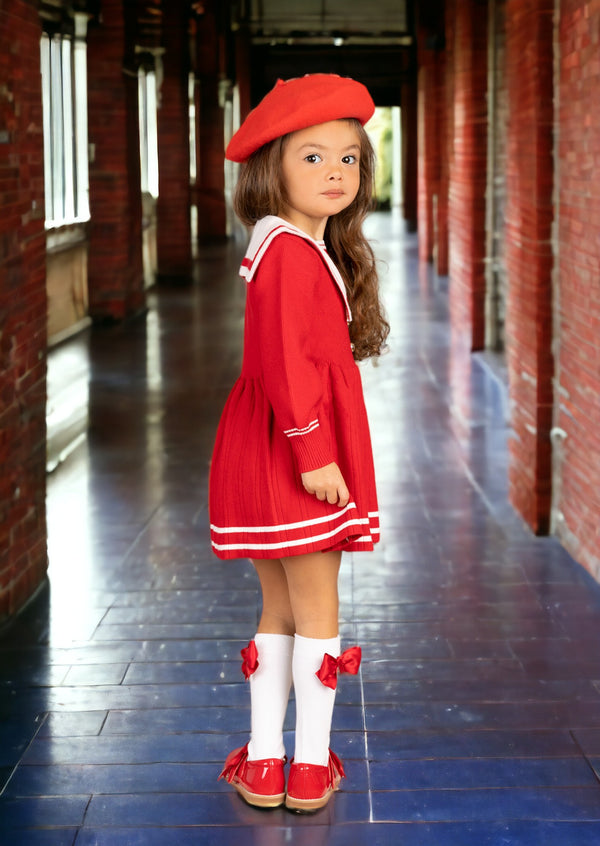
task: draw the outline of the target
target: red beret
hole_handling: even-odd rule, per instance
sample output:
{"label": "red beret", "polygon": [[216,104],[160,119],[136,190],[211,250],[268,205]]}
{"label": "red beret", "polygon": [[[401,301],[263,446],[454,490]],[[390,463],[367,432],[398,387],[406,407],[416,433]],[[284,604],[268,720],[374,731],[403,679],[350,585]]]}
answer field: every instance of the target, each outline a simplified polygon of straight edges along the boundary
{"label": "red beret", "polygon": [[337,119],[356,118],[364,125],[374,113],[375,105],[366,87],[353,79],[332,74],[313,74],[285,81],[279,79],[274,87],[248,115],[240,128],[233,136],[226,150],[226,158],[236,162],[244,162],[263,145],[288,133]]}

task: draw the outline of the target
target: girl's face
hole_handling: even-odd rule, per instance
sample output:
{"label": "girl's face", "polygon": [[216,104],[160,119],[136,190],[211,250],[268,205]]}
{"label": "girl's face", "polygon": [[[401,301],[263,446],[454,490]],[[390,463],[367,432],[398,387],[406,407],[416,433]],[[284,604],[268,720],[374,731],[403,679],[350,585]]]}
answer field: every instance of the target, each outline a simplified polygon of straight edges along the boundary
{"label": "girl's face", "polygon": [[358,193],[360,182],[360,139],[354,126],[346,120],[335,120],[291,133],[285,144],[282,156],[282,175],[288,202],[280,211],[280,215],[317,240],[322,239],[328,218],[340,212],[352,203]]}

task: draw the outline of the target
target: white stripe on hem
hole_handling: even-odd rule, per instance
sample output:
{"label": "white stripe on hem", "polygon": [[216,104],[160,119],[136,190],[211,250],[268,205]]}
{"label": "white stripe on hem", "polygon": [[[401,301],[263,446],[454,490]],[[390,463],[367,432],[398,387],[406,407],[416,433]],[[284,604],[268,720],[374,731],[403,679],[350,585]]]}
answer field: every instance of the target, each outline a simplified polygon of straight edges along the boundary
{"label": "white stripe on hem", "polygon": [[327,539],[338,533],[342,530],[350,526],[355,526],[359,527],[363,524],[369,522],[365,519],[359,520],[350,520],[345,523],[326,533],[306,538],[301,538],[294,540],[287,540],[270,544],[246,543],[242,541],[231,544],[218,544],[212,541],[213,548],[224,551],[238,549],[254,549],[258,550],[277,549],[299,546],[316,542]]}
{"label": "white stripe on hem", "polygon": [[370,535],[364,535],[359,537],[352,540],[352,543],[371,543],[375,542],[375,538],[379,536],[380,533],[376,530],[372,530]]}
{"label": "white stripe on hem", "polygon": [[[287,524],[282,524],[271,526],[228,527],[222,528],[210,523],[210,528],[213,532],[221,534],[228,533],[260,533],[286,531],[304,527],[310,525],[314,525],[332,521],[337,519],[342,515],[351,510],[357,507],[354,502],[350,502],[342,509],[335,513],[321,517]],[[360,522],[365,523],[369,521],[365,518],[361,518]]]}

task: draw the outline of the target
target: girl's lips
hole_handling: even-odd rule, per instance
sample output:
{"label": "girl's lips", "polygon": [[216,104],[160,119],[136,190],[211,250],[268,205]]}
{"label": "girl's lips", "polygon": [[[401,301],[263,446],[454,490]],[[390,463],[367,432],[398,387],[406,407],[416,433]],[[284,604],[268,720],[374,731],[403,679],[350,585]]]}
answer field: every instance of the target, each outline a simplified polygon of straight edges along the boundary
{"label": "girl's lips", "polygon": [[344,192],[340,190],[333,190],[329,191],[323,192],[323,195],[327,197],[336,198],[342,196],[343,196]]}

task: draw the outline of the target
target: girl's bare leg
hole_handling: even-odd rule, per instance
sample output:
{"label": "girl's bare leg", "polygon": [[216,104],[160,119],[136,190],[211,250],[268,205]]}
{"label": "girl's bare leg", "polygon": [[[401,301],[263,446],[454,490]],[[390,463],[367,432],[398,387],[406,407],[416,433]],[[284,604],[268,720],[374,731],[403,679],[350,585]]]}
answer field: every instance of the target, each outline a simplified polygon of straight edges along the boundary
{"label": "girl's bare leg", "polygon": [[282,634],[293,636],[295,632],[295,622],[290,600],[287,577],[281,561],[277,559],[257,559],[252,562],[257,572],[261,586],[262,594],[262,613],[258,628],[258,633],[267,633]]}
{"label": "girl's bare leg", "polygon": [[332,638],[338,636],[339,616],[338,578],[342,552],[317,552],[282,558],[281,563],[286,576],[290,607],[295,623],[295,634],[308,638]]}

